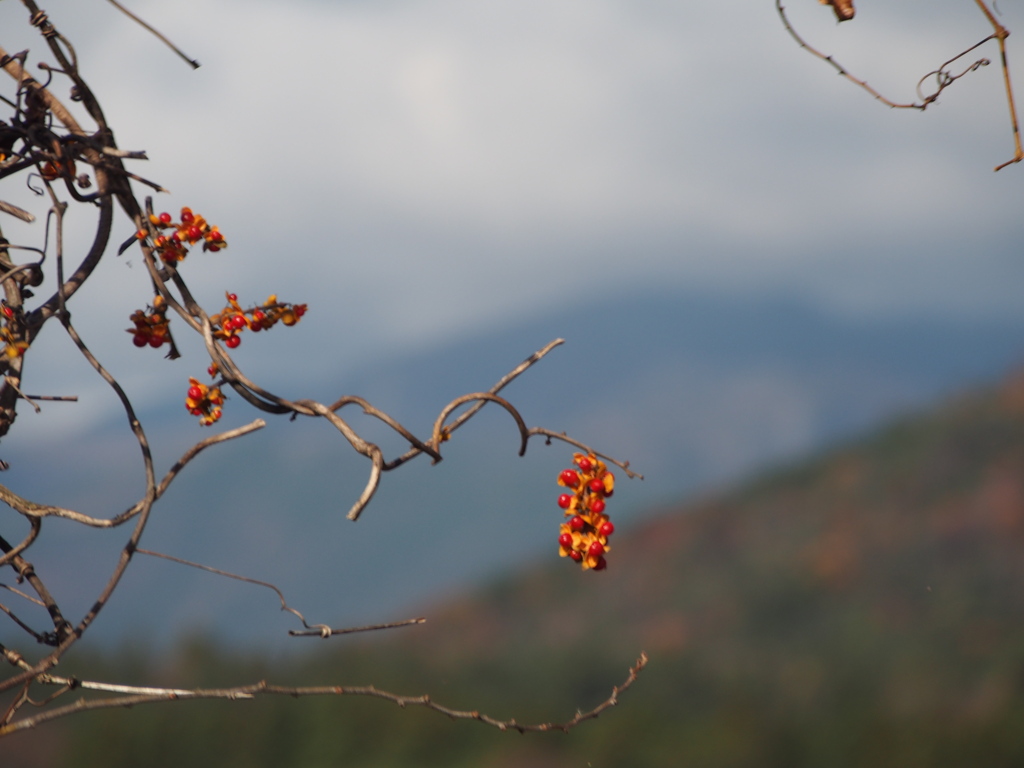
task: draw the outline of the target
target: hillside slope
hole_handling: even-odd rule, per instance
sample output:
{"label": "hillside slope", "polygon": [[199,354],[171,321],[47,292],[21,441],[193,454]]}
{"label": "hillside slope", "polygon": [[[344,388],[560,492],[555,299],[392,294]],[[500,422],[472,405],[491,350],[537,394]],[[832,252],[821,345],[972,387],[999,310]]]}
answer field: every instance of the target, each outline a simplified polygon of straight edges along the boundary
{"label": "hillside slope", "polygon": [[[616,535],[608,571],[581,573],[552,553],[550,559],[429,613],[429,624],[364,643],[338,642],[291,668],[197,641],[164,665],[136,663],[135,679],[153,681],[183,676],[208,683],[312,680],[379,685],[523,721],[564,719],[601,701],[643,648],[652,658],[647,669],[615,710],[567,735],[514,735],[370,700],[326,700],[161,706],[79,717],[66,735],[64,765],[146,765],[415,766],[651,768],[665,766],[1011,766],[1024,764],[1024,521],[1024,377],[920,415],[810,462],[765,475],[733,493],[671,511]],[[501,546],[499,530],[480,546]]]}

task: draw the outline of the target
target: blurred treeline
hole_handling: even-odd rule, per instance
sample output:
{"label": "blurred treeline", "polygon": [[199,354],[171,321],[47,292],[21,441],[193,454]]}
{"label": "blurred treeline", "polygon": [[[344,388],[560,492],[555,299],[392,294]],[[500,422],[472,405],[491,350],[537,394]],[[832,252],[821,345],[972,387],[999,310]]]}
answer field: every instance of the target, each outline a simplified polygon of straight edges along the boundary
{"label": "blurred treeline", "polygon": [[969,396],[800,465],[767,474],[734,492],[674,510],[638,528],[621,527],[605,573],[583,573],[553,558],[428,613],[428,624],[370,638],[335,638],[285,662],[238,652],[226,644],[195,639],[162,656],[137,646],[98,657],[73,656],[60,671],[122,682],[205,687],[248,683],[372,685],[406,694],[428,693],[440,703],[525,722],[562,721],[603,701],[643,649],[652,657],[649,666],[618,707],[566,734],[507,734],[473,722],[454,722],[436,713],[360,697],[159,704],[75,716],[0,743],[0,763],[77,767],[194,766],[289,768],[431,766],[487,768],[574,766],[598,768],[735,767],[1024,766],[1024,382],[1012,379],[999,388]]}

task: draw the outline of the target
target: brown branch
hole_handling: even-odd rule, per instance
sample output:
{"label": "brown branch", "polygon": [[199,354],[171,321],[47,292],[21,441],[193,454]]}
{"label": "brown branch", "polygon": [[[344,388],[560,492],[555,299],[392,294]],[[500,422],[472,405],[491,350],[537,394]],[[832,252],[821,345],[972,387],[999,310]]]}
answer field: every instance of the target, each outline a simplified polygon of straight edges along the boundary
{"label": "brown branch", "polygon": [[107,0],[123,13],[141,26],[155,36],[194,69],[198,69],[200,66],[199,62],[190,58],[178,48],[167,38],[157,30],[130,11],[115,0]]}
{"label": "brown branch", "polygon": [[565,432],[559,433],[544,428],[536,427],[529,430],[529,436],[544,436],[549,444],[552,439],[565,442],[578,448],[588,454],[601,458],[623,470],[630,479],[638,479],[643,480],[644,476],[630,469],[630,461],[621,461],[595,450],[586,444],[569,437]]}
{"label": "brown branch", "polygon": [[45,608],[44,603],[37,598],[35,598],[30,595],[7,584],[0,583],[0,589],[4,589],[34,604]]}
{"label": "brown branch", "polygon": [[[0,727],[0,737],[16,732],[33,728],[43,723],[80,712],[101,709],[128,707],[164,701],[178,701],[194,699],[224,699],[229,700],[250,699],[265,695],[280,695],[293,697],[354,695],[375,697],[390,701],[401,707],[420,706],[455,719],[475,720],[503,731],[532,732],[563,731],[567,732],[581,723],[596,718],[606,710],[618,704],[620,695],[631,687],[648,662],[647,654],[642,653],[622,684],[614,687],[609,697],[588,712],[578,712],[569,720],[559,723],[521,724],[514,719],[500,720],[475,710],[457,710],[434,702],[429,695],[413,696],[399,695],[370,686],[326,686],[292,687],[272,685],[264,681],[251,685],[220,689],[145,689],[150,692],[104,699],[80,699],[71,704],[16,721]],[[52,678],[52,683],[65,684],[62,678]]]}
{"label": "brown branch", "polygon": [[[96,528],[111,528],[119,526],[138,515],[147,503],[145,497],[128,509],[112,518],[96,518],[73,510],[36,503],[23,498],[4,486],[0,484],[0,500],[6,503],[18,512],[29,518],[58,517]],[[193,445],[170,469],[157,487],[154,500],[160,498],[183,468],[202,451],[213,445],[243,436],[264,427],[267,423],[262,419],[257,419],[249,424],[211,436]]]}
{"label": "brown branch", "polygon": [[357,627],[333,629],[333,628],[311,629],[306,631],[290,630],[288,634],[292,636],[318,636],[325,638],[337,635],[383,630],[408,626],[422,624],[427,621],[423,616],[403,621]]}
{"label": "brown branch", "polygon": [[307,629],[314,630],[316,634],[329,633],[332,631],[325,625],[312,625],[308,624],[302,613],[288,605],[282,591],[271,583],[243,576],[184,559],[169,555],[141,548],[137,548],[137,553],[167,560],[229,578],[267,588],[275,592],[280,601],[282,611],[286,611],[296,616]]}
{"label": "brown branch", "polygon": [[[356,396],[344,396],[328,407],[331,411],[336,411],[349,404],[357,404],[362,408],[365,414],[379,419],[405,438],[415,448],[431,456],[436,461],[441,461],[441,456],[428,444],[423,442],[390,415],[376,408],[363,398]],[[386,466],[385,469],[391,468]]]}
{"label": "brown branch", "polygon": [[27,223],[31,223],[35,221],[35,216],[29,212],[13,204],[4,201],[0,201],[0,212],[3,212],[13,216]]}
{"label": "brown branch", "polygon": [[1010,165],[1024,160],[1024,149],[1021,142],[1019,125],[1010,75],[1006,50],[1006,38],[1010,35],[1009,31],[998,22],[983,0],[976,0],[977,5],[994,29],[994,35],[998,40],[1008,106],[1010,112],[1015,150],[1014,158],[995,167],[993,171],[998,171]]}
{"label": "brown branch", "polygon": [[[555,348],[565,343],[564,339],[557,338],[546,345],[541,349],[531,355],[510,372],[502,377],[499,381],[488,390],[488,394],[495,395],[524,372],[544,357]],[[465,423],[482,408],[486,405],[486,400],[481,400],[476,403],[447,426],[447,432],[449,436]],[[423,452],[419,449],[414,448],[384,466],[384,470],[389,471],[394,469]]]}
{"label": "brown branch", "polygon": [[786,30],[797,43],[801,47],[817,58],[829,64],[837,73],[864,90],[883,103],[892,108],[925,110],[930,102],[926,101],[921,103],[897,103],[887,98],[870,86],[866,82],[855,77],[831,56],[823,53],[806,42],[795,30],[788,18],[781,0],[775,0],[776,9]]}
{"label": "brown branch", "polygon": [[440,443],[450,438],[451,428],[444,425],[444,421],[450,413],[460,406],[468,402],[478,401],[480,405],[490,402],[494,402],[503,407],[513,417],[520,432],[521,442],[519,453],[520,457],[525,454],[529,437],[529,431],[518,411],[506,400],[495,394],[483,392],[467,394],[455,399],[444,408],[438,416],[433,427],[431,444],[436,451]]}
{"label": "brown branch", "polygon": [[[564,344],[565,340],[561,338],[556,338],[521,362],[518,366],[504,376],[489,390],[489,394],[496,394],[544,357],[555,348]],[[470,418],[487,403],[482,400],[469,409],[452,423],[449,427],[449,433],[453,432]]]}
{"label": "brown branch", "polygon": [[47,107],[60,122],[73,134],[83,136],[87,135],[80,125],[63,104],[47,89],[25,72],[18,58],[7,53],[8,52],[0,45],[0,65],[10,76],[16,80],[20,88],[30,89],[41,97]]}
{"label": "brown branch", "polygon": [[[7,564],[14,569],[20,580],[27,581],[47,610],[54,628],[54,637],[57,642],[66,637],[69,630],[70,624],[63,616],[58,604],[43,582],[36,573],[34,565],[15,553]],[[20,684],[31,677],[24,674],[15,679],[0,682],[0,692]],[[14,548],[0,535],[0,550],[9,555]]]}
{"label": "brown branch", "polygon": [[19,544],[12,548],[0,557],[0,567],[11,562],[30,546],[35,541],[39,534],[41,529],[41,520],[34,518],[30,520],[30,531],[26,538]]}
{"label": "brown branch", "polygon": [[28,695],[29,693],[30,684],[26,683],[18,694],[0,718],[0,727],[7,725],[16,713],[29,699]]}
{"label": "brown branch", "polygon": [[0,612],[4,613],[16,624],[23,630],[34,638],[37,643],[42,644],[46,642],[46,638],[42,634],[38,633],[16,615],[5,605],[0,602]]}

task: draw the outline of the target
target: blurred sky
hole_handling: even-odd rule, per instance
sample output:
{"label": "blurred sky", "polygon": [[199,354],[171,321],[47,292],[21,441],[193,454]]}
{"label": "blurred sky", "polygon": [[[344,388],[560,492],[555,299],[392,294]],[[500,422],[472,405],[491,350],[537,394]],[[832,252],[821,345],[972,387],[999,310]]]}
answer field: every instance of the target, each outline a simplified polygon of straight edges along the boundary
{"label": "blurred sky", "polygon": [[[1024,268],[1019,207],[1024,164],[992,173],[1013,151],[1000,70],[990,65],[956,83],[927,113],[888,110],[798,48],[782,28],[772,3],[647,0],[465,0],[132,2],[130,6],[204,65],[194,72],[146,32],[102,0],[53,0],[45,10],[75,44],[82,71],[102,101],[121,147],[148,151],[151,161],[130,166],[174,192],[157,200],[158,210],[192,206],[222,228],[231,244],[223,254],[192,254],[181,269],[200,301],[215,310],[229,289],[247,303],[274,293],[312,307],[301,326],[244,343],[235,357],[254,377],[291,397],[335,398],[339,381],[365,365],[490,332],[557,307],[578,307],[581,325],[559,331],[571,341],[601,346],[582,329],[609,299],[626,293],[696,291],[752,298],[789,296],[855,319],[1020,317]],[[807,37],[892,98],[910,100],[918,78],[991,32],[971,0],[860,3],[855,21],[841,25],[816,0],[790,0],[792,20]],[[182,401],[184,376],[201,375],[208,362],[199,344],[181,337],[187,360],[171,366],[127,342],[128,315],[151,297],[148,279],[137,252],[108,258],[74,303],[76,327],[144,409]],[[45,394],[79,393],[82,404],[23,413],[4,450],[55,445],[122,418],[119,404],[54,327],[34,345],[25,388]],[[16,2],[0,3],[0,42],[11,52],[31,47],[30,63],[52,60]],[[39,245],[41,230],[4,219],[4,232],[12,241]],[[89,211],[70,212],[68,243],[82,242]],[[17,179],[3,183],[0,198],[35,206]],[[1004,24],[1024,33],[1024,12],[1005,3]],[[106,442],[90,438],[85,450],[111,463]],[[112,240],[119,242],[135,228],[121,217]],[[1011,63],[1024,60],[1010,37]],[[516,349],[509,368],[532,350]],[[255,413],[230,414],[241,424]],[[992,44],[979,53],[998,58]]]}
{"label": "blurred sky", "polygon": [[[745,294],[784,293],[852,314],[1016,314],[1024,272],[1019,256],[1021,167],[991,172],[1013,152],[999,68],[991,65],[957,83],[926,113],[888,110],[798,48],[782,28],[772,3],[670,2],[666,0],[390,0],[376,3],[244,0],[133,2],[130,6],[204,65],[195,72],[107,2],[54,0],[47,8],[54,23],[76,44],[82,70],[102,100],[121,147],[147,150],[151,160],[132,167],[173,191],[156,205],[174,211],[188,204],[221,226],[232,246],[224,254],[194,256],[181,270],[208,307],[219,306],[227,289],[249,302],[270,294],[312,305],[300,344],[288,342],[243,363],[278,386],[287,370],[317,381],[365,361],[480,333],[559,303],[599,312],[603,298],[624,290],[687,288]],[[792,0],[791,17],[807,37],[896,100],[912,100],[917,79],[990,32],[969,0],[861,4],[855,21],[837,26],[829,9],[811,0]],[[103,278],[80,297],[78,323],[100,345],[150,293],[137,253],[107,262]],[[31,30],[23,30],[24,8],[0,4],[0,27],[8,51],[31,47],[35,61],[52,59]],[[31,374],[51,384],[63,374],[64,339],[42,337]],[[102,353],[126,380],[146,377],[119,336]],[[9,238],[38,243],[38,231],[3,222]],[[100,421],[119,407],[112,401],[75,419]],[[1024,19],[1018,6],[1006,5],[1004,21],[1012,31]],[[144,384],[155,394],[178,393],[169,381]],[[76,210],[68,223],[73,236],[87,215]],[[41,360],[46,344],[57,345],[48,365]],[[124,220],[114,238],[131,235]]]}
{"label": "blurred sky", "polygon": [[[46,10],[77,47],[82,69],[101,98],[122,147],[147,150],[152,160],[133,167],[174,191],[157,206],[174,211],[189,204],[222,226],[232,246],[224,255],[193,258],[182,270],[213,304],[227,288],[255,299],[274,291],[315,306],[308,333],[350,360],[476,333],[556,302],[580,302],[631,287],[674,285],[743,292],[788,291],[851,313],[996,313],[1017,311],[1021,271],[1018,255],[1020,166],[993,175],[991,167],[1011,157],[1011,134],[998,66],[991,66],[956,83],[927,114],[886,109],[795,46],[780,24],[773,3],[670,2],[666,0],[470,0],[133,2],[130,6],[204,64],[195,73],[156,40],[105,2],[53,1]],[[916,79],[990,32],[970,0],[861,4],[855,21],[841,25],[814,0],[791,0],[790,15],[807,37],[896,100],[912,99]],[[5,46],[49,59],[38,39],[20,29],[25,10],[15,2],[0,6]],[[111,271],[127,293],[122,305],[105,291],[88,297],[118,319],[139,303],[127,296],[146,290],[143,269]],[[1012,31],[1024,19],[1018,6],[1006,4],[1004,20]]]}

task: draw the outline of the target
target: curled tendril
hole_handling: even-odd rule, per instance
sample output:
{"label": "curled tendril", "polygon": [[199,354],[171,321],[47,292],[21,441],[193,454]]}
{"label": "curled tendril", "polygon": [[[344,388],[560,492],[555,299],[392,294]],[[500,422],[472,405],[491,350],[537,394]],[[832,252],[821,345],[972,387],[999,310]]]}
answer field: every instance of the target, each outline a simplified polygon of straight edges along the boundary
{"label": "curled tendril", "polygon": [[[937,100],[942,91],[964,76],[990,64],[990,60],[985,57],[976,61],[969,67],[956,75],[951,74],[944,68],[929,72],[918,81],[916,89],[919,99],[926,103],[931,103]],[[922,85],[932,76],[936,78],[937,86],[933,94],[925,95],[922,90]]]}

